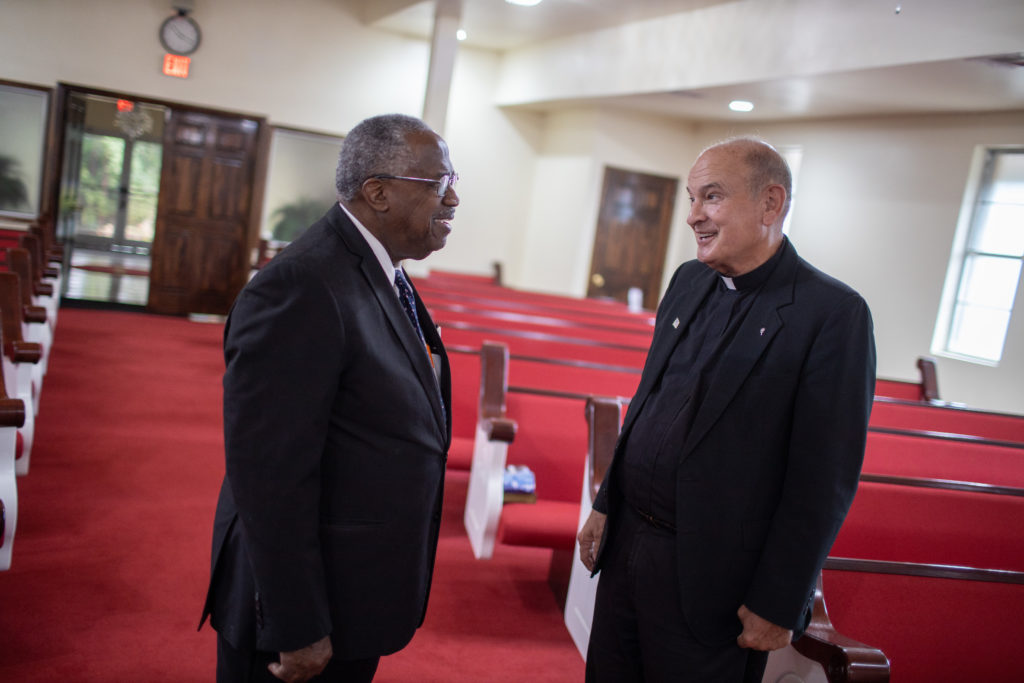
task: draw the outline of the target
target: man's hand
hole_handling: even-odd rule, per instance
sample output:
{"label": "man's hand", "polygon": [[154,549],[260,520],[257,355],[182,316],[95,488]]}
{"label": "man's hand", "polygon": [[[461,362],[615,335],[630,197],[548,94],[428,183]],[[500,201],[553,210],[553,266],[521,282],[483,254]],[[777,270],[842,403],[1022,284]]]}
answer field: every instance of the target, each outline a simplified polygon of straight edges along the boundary
{"label": "man's hand", "polygon": [[590,515],[578,535],[581,561],[589,571],[593,571],[595,565],[597,552],[604,533],[606,519],[606,515],[593,509]]}
{"label": "man's hand", "polygon": [[324,638],[309,646],[295,651],[280,653],[280,662],[273,662],[268,665],[268,669],[276,677],[289,683],[304,683],[320,673],[324,670],[332,656],[333,652],[329,636],[325,636]]}
{"label": "man's hand", "polygon": [[792,630],[785,629],[761,617],[749,610],[746,606],[742,604],[737,613],[743,625],[743,631],[737,638],[738,645],[743,648],[765,651],[770,651],[783,648],[790,644],[793,634]]}

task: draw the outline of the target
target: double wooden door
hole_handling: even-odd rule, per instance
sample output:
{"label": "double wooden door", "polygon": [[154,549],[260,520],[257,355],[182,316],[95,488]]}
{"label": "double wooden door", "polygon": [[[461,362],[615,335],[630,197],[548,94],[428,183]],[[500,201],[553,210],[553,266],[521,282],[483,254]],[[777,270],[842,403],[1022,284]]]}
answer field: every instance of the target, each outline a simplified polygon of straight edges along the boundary
{"label": "double wooden door", "polygon": [[150,311],[172,314],[200,313],[225,314],[247,280],[250,267],[250,228],[256,208],[257,162],[261,121],[186,110],[172,110],[165,131],[159,200],[152,251],[148,305]]}

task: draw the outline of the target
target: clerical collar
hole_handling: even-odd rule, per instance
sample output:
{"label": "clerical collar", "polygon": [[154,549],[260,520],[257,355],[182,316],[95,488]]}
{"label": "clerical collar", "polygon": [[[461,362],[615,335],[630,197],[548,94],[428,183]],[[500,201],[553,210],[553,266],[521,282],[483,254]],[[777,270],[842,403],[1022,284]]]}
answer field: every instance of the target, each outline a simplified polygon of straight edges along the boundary
{"label": "clerical collar", "polygon": [[755,289],[761,286],[768,280],[788,246],[788,239],[784,236],[781,244],[772,257],[767,261],[750,272],[732,278],[725,276],[719,276],[727,289],[743,291]]}

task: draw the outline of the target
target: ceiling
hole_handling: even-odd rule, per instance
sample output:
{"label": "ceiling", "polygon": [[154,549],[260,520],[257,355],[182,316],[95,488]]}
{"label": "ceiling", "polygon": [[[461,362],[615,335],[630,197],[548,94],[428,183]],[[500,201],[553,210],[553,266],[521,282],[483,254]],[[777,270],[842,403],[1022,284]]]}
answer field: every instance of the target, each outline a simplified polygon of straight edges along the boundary
{"label": "ceiling", "polygon": [[[891,114],[1024,110],[1024,52],[1007,55],[991,55],[992,59],[957,59],[695,89],[678,92],[655,92],[618,97],[537,103],[530,107],[548,109],[584,105],[608,106],[695,120],[758,121]],[[461,25],[468,34],[464,45],[503,52],[541,41],[726,3],[732,0],[544,0],[536,7],[517,7],[500,0],[461,0]],[[430,40],[436,6],[434,0],[344,0],[364,22],[377,28]],[[745,114],[730,112],[726,105],[735,98],[755,102],[755,111]]]}

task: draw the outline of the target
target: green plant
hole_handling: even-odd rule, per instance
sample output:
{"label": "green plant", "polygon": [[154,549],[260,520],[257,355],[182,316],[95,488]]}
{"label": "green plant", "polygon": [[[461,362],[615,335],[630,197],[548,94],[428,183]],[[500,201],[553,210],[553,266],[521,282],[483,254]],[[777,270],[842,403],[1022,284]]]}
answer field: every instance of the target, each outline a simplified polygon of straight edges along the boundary
{"label": "green plant", "polygon": [[272,230],[272,239],[282,242],[291,242],[316,221],[323,216],[325,209],[324,201],[305,197],[279,207],[271,214],[274,224]]}
{"label": "green plant", "polygon": [[25,184],[21,177],[18,160],[10,156],[0,155],[0,209],[16,210],[28,204],[28,192]]}

